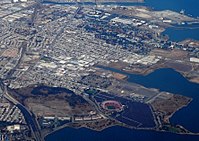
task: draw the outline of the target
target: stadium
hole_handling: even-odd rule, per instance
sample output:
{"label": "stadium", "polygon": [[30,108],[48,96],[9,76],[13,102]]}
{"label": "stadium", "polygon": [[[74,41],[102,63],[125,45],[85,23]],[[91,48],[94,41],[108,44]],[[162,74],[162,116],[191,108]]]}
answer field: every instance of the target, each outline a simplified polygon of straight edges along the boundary
{"label": "stadium", "polygon": [[103,103],[101,105],[103,109],[110,111],[114,111],[119,112],[123,110],[123,105],[117,101],[112,100],[108,100],[108,101],[101,102]]}

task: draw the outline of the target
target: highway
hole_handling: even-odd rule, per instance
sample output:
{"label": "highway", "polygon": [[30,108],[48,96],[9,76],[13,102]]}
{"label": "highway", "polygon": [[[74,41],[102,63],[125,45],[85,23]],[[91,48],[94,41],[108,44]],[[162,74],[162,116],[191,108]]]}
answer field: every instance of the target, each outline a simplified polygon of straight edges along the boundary
{"label": "highway", "polygon": [[[3,80],[0,79],[0,86],[3,92],[3,94],[4,98],[8,100],[8,101],[12,103],[20,109],[24,116],[25,120],[31,131],[33,138],[34,136],[35,141],[44,141],[44,140],[41,134],[40,130],[40,126],[39,126],[37,121],[33,114],[24,106],[18,101],[14,98],[8,93],[8,88],[11,92],[11,89],[9,89],[8,86],[3,83]],[[27,44],[25,43],[26,42],[22,43],[22,45],[20,49],[20,55],[18,60],[14,68],[10,70],[7,74],[6,79],[9,80],[11,78],[15,71],[18,67],[20,64],[24,54],[25,53]]]}
{"label": "highway", "polygon": [[[33,113],[32,113],[22,104],[9,94],[10,91],[13,91],[8,87],[9,85],[9,81],[5,82],[8,84],[4,84],[4,82],[1,78],[0,81],[0,86],[2,89],[4,98],[8,100],[8,101],[12,103],[20,109],[30,130],[31,130],[31,134],[35,141],[44,141],[44,139],[41,134],[39,125],[36,118]],[[20,48],[20,51],[18,60],[15,65],[7,74],[7,75],[4,80],[10,80],[12,77],[14,73],[19,66],[21,62],[26,51],[27,46],[27,42],[23,42]],[[32,23],[34,26],[34,21],[36,17],[37,13],[37,9],[38,3],[39,5],[41,1],[37,1],[37,3],[33,5],[29,6],[17,11],[8,14],[1,17],[0,18],[0,19],[5,18],[5,17],[28,9],[35,8],[32,17]],[[67,24],[63,26],[59,32],[51,45],[52,47],[54,43],[55,43],[57,39],[64,31],[65,26],[67,26]],[[78,7],[76,11],[73,16],[74,17],[81,11],[81,7]]]}
{"label": "highway", "polygon": [[44,141],[43,137],[42,137],[40,132],[40,128],[37,121],[36,120],[33,116],[31,112],[28,109],[15,99],[9,94],[7,89],[8,89],[6,85],[0,80],[0,84],[1,88],[4,88],[2,89],[4,92],[4,98],[5,98],[10,102],[17,106],[21,111],[23,114],[27,124],[29,127],[35,140],[36,141]]}

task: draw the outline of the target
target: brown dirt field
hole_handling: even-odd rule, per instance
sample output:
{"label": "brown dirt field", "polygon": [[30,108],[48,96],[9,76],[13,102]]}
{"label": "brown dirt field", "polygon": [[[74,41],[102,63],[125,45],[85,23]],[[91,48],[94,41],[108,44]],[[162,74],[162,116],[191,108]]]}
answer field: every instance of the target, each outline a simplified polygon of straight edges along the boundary
{"label": "brown dirt field", "polygon": [[127,76],[119,73],[112,72],[113,78],[120,80],[122,80],[126,78],[127,78]]}
{"label": "brown dirt field", "polygon": [[198,83],[199,85],[199,77],[194,78],[190,79],[191,82]]}
{"label": "brown dirt field", "polygon": [[124,62],[113,62],[109,64],[108,67],[110,67],[115,68],[120,70],[128,66],[129,66],[129,64]]}
{"label": "brown dirt field", "polygon": [[185,51],[180,50],[176,49],[172,50],[173,51],[167,50],[159,49],[156,49],[152,50],[150,54],[153,55],[161,56],[165,58],[168,58],[178,60],[179,59],[180,60],[187,59],[187,57],[188,53]]}
{"label": "brown dirt field", "polygon": [[42,89],[39,91],[43,93],[43,95],[37,95],[31,94],[32,90],[33,90],[34,86],[29,86],[31,87],[17,89],[12,91],[11,92],[12,95],[19,101],[29,108],[34,113],[39,116],[59,116],[78,115],[82,115],[89,114],[90,111],[95,111],[94,107],[91,105],[85,100],[80,96],[75,94],[68,94],[67,92],[63,92],[56,94],[48,94],[48,91],[44,89]]}
{"label": "brown dirt field", "polygon": [[173,95],[172,97],[168,99],[163,99],[165,98],[158,97],[152,102],[151,103],[152,106],[154,111],[157,112],[158,112],[162,113],[164,122],[169,123],[169,119],[173,114],[174,113],[181,108],[185,106],[189,103],[191,99],[190,98],[178,95]]}
{"label": "brown dirt field", "polygon": [[34,113],[39,116],[60,116],[77,115],[82,115],[89,114],[90,111],[94,111],[95,109],[87,103],[83,104],[78,104],[74,106],[70,106],[68,102],[64,99],[61,99],[53,96],[49,96],[47,97],[37,97],[31,98],[31,97],[26,99],[24,103],[30,110]]}
{"label": "brown dirt field", "polygon": [[16,57],[18,54],[18,49],[16,48],[10,48],[12,49],[8,49],[3,52],[1,56],[6,57]]}
{"label": "brown dirt field", "polygon": [[189,64],[182,63],[169,61],[170,62],[166,62],[163,66],[165,67],[172,68],[178,71],[183,72],[190,72],[192,70],[192,66]]}

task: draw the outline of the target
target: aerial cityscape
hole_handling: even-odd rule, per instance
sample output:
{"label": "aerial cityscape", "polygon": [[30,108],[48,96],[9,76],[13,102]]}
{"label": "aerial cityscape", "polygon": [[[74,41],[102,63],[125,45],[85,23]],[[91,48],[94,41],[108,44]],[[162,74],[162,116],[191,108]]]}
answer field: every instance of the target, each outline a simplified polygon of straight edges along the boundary
{"label": "aerial cityscape", "polygon": [[127,141],[131,140],[140,141],[199,141],[199,113],[198,109],[199,101],[199,12],[197,5],[199,1],[194,0],[96,0],[0,0],[0,141],[110,141]]}

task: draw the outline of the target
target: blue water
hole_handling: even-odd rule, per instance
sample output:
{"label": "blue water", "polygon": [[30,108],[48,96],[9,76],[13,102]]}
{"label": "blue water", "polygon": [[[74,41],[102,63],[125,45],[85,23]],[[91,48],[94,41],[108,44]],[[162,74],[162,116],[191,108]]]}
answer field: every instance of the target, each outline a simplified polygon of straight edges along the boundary
{"label": "blue water", "polygon": [[[194,83],[190,82],[186,79],[179,73],[172,69],[167,68],[155,70],[154,72],[146,76],[133,74],[129,74],[115,69],[109,68],[104,68],[117,72],[122,73],[129,76],[128,81],[140,84],[146,87],[159,89],[161,91],[165,91],[186,96],[193,98],[193,100],[189,105],[188,107],[182,109],[174,114],[174,115],[171,119],[171,123],[175,124],[179,124],[194,132],[199,132],[199,121],[198,119],[199,115],[199,111],[197,110],[199,103],[199,84]],[[188,116],[184,116],[187,115],[188,113]]]}
{"label": "blue water", "polygon": [[190,39],[199,40],[199,28],[192,29],[184,28],[186,29],[171,28],[167,28],[164,33],[165,34],[169,35],[170,40],[175,41],[181,41],[186,39]]}
{"label": "blue water", "polygon": [[[155,10],[170,10],[178,12],[180,12],[182,9],[185,10],[185,15],[188,15],[196,18],[199,17],[199,0],[145,0],[146,5],[154,9]],[[191,29],[183,29],[171,28],[167,28],[164,33],[165,34],[169,35],[170,39],[173,41],[181,41],[187,39],[192,39],[199,40],[199,28]],[[197,27],[199,27],[198,25]]]}
{"label": "blue water", "polygon": [[108,93],[101,92],[95,95],[94,94],[94,98],[98,104],[99,103],[108,100],[114,100],[119,101],[128,108],[124,108],[124,110],[120,113],[119,117],[116,113],[112,114],[112,117],[121,122],[130,126],[135,127],[151,128],[155,127],[154,117],[153,116],[150,108],[149,105],[142,103],[125,99],[114,95],[112,95]]}
{"label": "blue water", "polygon": [[[197,18],[199,18],[199,0],[145,0],[145,2],[143,3],[124,2],[114,2],[102,3],[100,4],[108,5],[112,5],[129,6],[133,6],[138,5],[147,6],[155,10],[170,10],[178,12],[180,12],[182,9],[185,10],[185,15],[188,15]],[[198,28],[192,29],[187,29],[187,28],[182,30],[175,28],[167,28],[164,33],[165,34],[169,35],[170,39],[173,41],[181,41],[187,39],[192,39],[199,40],[199,26],[198,24]],[[76,5],[76,3],[68,2],[61,3],[57,2],[49,2],[48,0],[44,0],[44,2],[42,3],[51,4],[72,5]],[[89,2],[83,2],[85,3],[80,3],[78,4],[89,5],[95,5],[95,3]],[[191,28],[191,25],[190,26]]]}
{"label": "blue water", "polygon": [[145,0],[146,5],[151,7],[155,9],[156,10],[170,10],[174,11],[179,12],[183,9],[185,10],[185,14],[188,15],[192,15],[194,17],[199,17],[199,10],[198,5],[199,7],[199,1],[197,0]]}
{"label": "blue water", "polygon": [[[190,15],[194,17],[199,17],[199,7],[198,9],[199,1],[197,0],[145,0],[145,2],[143,3],[125,2],[119,1],[121,2],[108,2],[104,3],[102,2],[99,4],[109,5],[113,5],[128,6],[132,6],[139,5],[148,6],[154,9],[155,10],[170,10],[174,11],[179,12],[183,9],[184,10],[186,15]],[[43,0],[43,3],[46,4],[52,4],[69,5],[76,5],[76,3],[72,2],[58,2],[51,0]],[[95,5],[95,3],[91,2],[79,2],[79,4],[91,5]]]}
{"label": "blue water", "polygon": [[180,74],[171,69],[159,69],[145,77],[138,75],[130,75],[129,81],[134,82],[136,82],[143,85],[147,87],[157,88],[161,90],[161,91],[165,91],[191,97],[193,98],[193,100],[188,107],[184,108],[178,112],[171,118],[171,122],[175,124],[180,124],[192,131],[199,132],[199,123],[198,119],[199,115],[199,111],[197,110],[199,103],[199,85],[194,83],[192,83],[187,80]]}
{"label": "blue water", "polygon": [[[156,88],[162,91],[167,91],[173,93],[179,94],[193,98],[193,101],[189,105],[189,106],[182,109],[175,113],[171,120],[171,124],[178,124],[182,125],[186,128],[194,132],[199,132],[199,119],[198,121],[199,113],[198,109],[199,105],[199,85],[188,81],[181,75],[175,71],[171,69],[159,69],[150,74],[146,76],[123,73],[129,75],[128,81],[138,83],[147,87]],[[199,136],[181,135],[174,134],[170,133],[162,133],[153,131],[139,130],[133,130],[121,127],[112,127],[100,132],[98,132],[83,128],[79,129],[65,128],[47,136],[46,141],[147,141],[145,140],[152,141],[199,141]],[[199,0],[146,0],[145,5],[149,6],[156,10],[172,10],[178,12],[184,8],[186,15],[191,15],[194,17],[199,17]],[[178,41],[183,40],[188,38],[199,39],[199,30],[194,29],[178,30],[175,28],[169,28],[164,32],[169,35],[171,40]],[[131,3],[127,4],[125,3],[119,5],[124,5],[126,6],[135,4]],[[118,71],[117,69],[113,71]]]}
{"label": "blue water", "polygon": [[121,127],[115,126],[117,127],[112,127],[99,132],[84,128],[77,129],[69,128],[65,128],[58,131],[49,135],[45,140],[48,141],[197,141],[199,140],[199,136],[183,135],[179,135],[170,133],[166,133],[151,131],[137,130],[133,130]]}
{"label": "blue water", "polygon": [[[165,91],[183,95],[188,96],[193,98],[193,101],[189,105],[189,106],[178,111],[171,119],[172,124],[180,124],[190,130],[195,132],[199,132],[199,119],[198,121],[199,113],[198,109],[199,101],[199,85],[194,83],[190,82],[186,79],[179,73],[171,69],[159,69],[150,74],[146,76],[131,74],[126,73],[115,69],[105,68],[113,71],[125,74],[129,76],[128,81],[131,82],[135,82],[143,85],[147,87],[155,88],[159,88],[161,91]],[[170,140],[179,141],[199,141],[199,136],[182,135],[178,135],[170,133],[163,133],[154,131],[138,130],[133,130],[127,129],[120,127],[112,127],[100,132],[98,132],[83,128],[84,129],[79,129],[67,128],[58,131],[46,137],[46,141],[52,141],[56,139],[58,141],[80,141],[78,140],[85,141],[110,141],[108,140],[115,141],[130,141],[128,140],[143,141],[147,140],[154,141],[172,141]]]}

